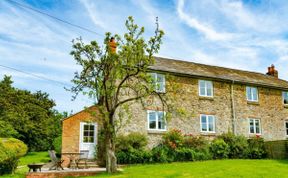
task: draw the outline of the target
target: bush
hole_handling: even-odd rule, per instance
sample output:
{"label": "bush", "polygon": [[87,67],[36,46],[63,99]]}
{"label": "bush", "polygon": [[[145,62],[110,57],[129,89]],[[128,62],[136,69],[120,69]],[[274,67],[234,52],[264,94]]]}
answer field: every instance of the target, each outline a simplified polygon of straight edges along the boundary
{"label": "bush", "polygon": [[[157,146],[152,149],[152,154],[153,162],[162,163],[172,162],[174,161],[175,153],[170,150],[166,145],[161,144]],[[172,154],[169,154],[170,153]]]}
{"label": "bush", "polygon": [[59,157],[60,154],[61,156],[62,149],[61,151],[62,147],[62,136],[58,136],[60,137],[56,137],[53,141],[52,146],[53,144],[53,149],[55,150],[58,157]]}
{"label": "bush", "polygon": [[218,138],[214,140],[213,141],[210,146],[210,150],[212,154],[214,159],[219,159],[228,158],[229,152],[229,145],[222,139]]}
{"label": "bush", "polygon": [[189,148],[193,148],[194,150],[199,151],[207,149],[209,146],[209,144],[207,140],[202,136],[194,136],[190,134],[189,135],[185,135],[184,140],[183,147]]}
{"label": "bush", "polygon": [[121,151],[116,153],[117,158],[117,162],[120,164],[129,164],[146,163],[151,163],[152,161],[152,156],[151,152],[143,150],[132,149],[134,150],[126,151]]}
{"label": "bush", "polygon": [[116,151],[127,151],[135,149],[143,150],[147,145],[148,141],[147,142],[147,138],[144,134],[136,132],[133,132],[127,135],[121,135],[117,137],[116,142]]}
{"label": "bush", "polygon": [[17,167],[18,162],[18,158],[16,154],[16,151],[9,150],[9,148],[4,147],[2,143],[0,141],[0,175],[6,174],[10,174],[14,172]]}
{"label": "bush", "polygon": [[189,148],[180,148],[175,150],[176,155],[174,161],[194,161],[195,159],[195,151],[193,149]]}
{"label": "bush", "polygon": [[248,157],[252,159],[258,159],[265,158],[267,156],[267,152],[266,152],[264,143],[264,139],[258,136],[254,136],[256,137],[253,137],[249,139],[248,140],[249,148]]}
{"label": "bush", "polygon": [[24,144],[25,143],[17,139],[13,138],[1,138],[0,141],[2,143],[3,147],[7,148],[9,150],[14,153],[15,153],[15,156],[19,158],[23,156],[27,153],[28,147]]}
{"label": "bush", "polygon": [[183,145],[184,137],[181,131],[182,130],[175,129],[173,129],[163,135],[163,141],[164,145],[168,146],[169,148],[174,149],[181,147]]}
{"label": "bush", "polygon": [[237,136],[230,132],[223,134],[219,136],[218,137],[218,138],[223,139],[225,143],[226,143],[229,145],[229,149],[230,151],[228,156],[230,157],[228,158],[247,158],[249,150],[248,148],[248,144],[247,139],[243,136]]}

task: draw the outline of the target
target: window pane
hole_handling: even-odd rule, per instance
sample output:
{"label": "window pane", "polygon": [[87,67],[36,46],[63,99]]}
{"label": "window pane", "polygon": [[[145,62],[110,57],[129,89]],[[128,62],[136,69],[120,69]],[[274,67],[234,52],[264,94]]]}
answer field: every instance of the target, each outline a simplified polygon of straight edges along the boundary
{"label": "window pane", "polygon": [[209,131],[214,131],[214,117],[212,116],[208,116],[209,124]]}
{"label": "window pane", "polygon": [[201,131],[207,131],[207,124],[206,119],[206,115],[201,115]]}
{"label": "window pane", "polygon": [[149,115],[149,128],[152,129],[156,129],[156,112],[150,112]]}
{"label": "window pane", "polygon": [[288,137],[288,122],[285,123],[286,127],[286,134]]}
{"label": "window pane", "polygon": [[260,121],[259,120],[255,120],[256,133],[258,133],[256,134],[260,133]]}
{"label": "window pane", "polygon": [[161,130],[165,129],[165,123],[164,116],[163,112],[158,112],[158,129],[163,129]]}
{"label": "window pane", "polygon": [[89,125],[85,124],[84,126],[84,130],[89,130]]}
{"label": "window pane", "polygon": [[254,124],[253,119],[250,119],[250,133],[254,133]]}
{"label": "window pane", "polygon": [[90,127],[90,131],[94,131],[94,125],[91,124]]}
{"label": "window pane", "polygon": [[212,96],[212,89],[211,88],[207,88],[207,96]]}
{"label": "window pane", "polygon": [[246,87],[246,90],[247,100],[252,100],[251,93],[251,88],[250,87]]}
{"label": "window pane", "polygon": [[84,131],[84,136],[89,136],[89,131]]}
{"label": "window pane", "polygon": [[86,143],[88,142],[88,137],[86,136],[83,137],[83,142]]}
{"label": "window pane", "polygon": [[93,143],[94,142],[94,138],[95,137],[91,136],[89,138],[89,143]]}
{"label": "window pane", "polygon": [[253,99],[252,97],[253,101],[257,101],[258,99],[258,95],[257,88],[254,88],[253,86],[252,91],[252,95]]}
{"label": "window pane", "polygon": [[283,100],[284,104],[288,104],[288,92],[282,92]]}

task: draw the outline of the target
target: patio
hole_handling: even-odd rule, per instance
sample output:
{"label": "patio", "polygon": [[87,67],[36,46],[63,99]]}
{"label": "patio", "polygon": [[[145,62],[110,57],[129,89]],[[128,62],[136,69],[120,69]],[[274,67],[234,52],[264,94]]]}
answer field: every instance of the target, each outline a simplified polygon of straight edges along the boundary
{"label": "patio", "polygon": [[80,169],[76,169],[64,168],[64,170],[49,170],[49,168],[45,166],[41,170],[41,172],[30,172],[26,174],[26,178],[51,178],[71,176],[71,177],[86,176],[93,176],[106,171],[106,168],[102,168],[98,167],[96,168]]}

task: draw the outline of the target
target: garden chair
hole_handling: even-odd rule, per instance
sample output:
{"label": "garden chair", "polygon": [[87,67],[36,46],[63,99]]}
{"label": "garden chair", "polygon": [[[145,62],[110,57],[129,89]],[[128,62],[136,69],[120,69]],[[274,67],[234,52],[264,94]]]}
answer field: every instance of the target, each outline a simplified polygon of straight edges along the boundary
{"label": "garden chair", "polygon": [[83,168],[87,169],[88,167],[87,163],[88,159],[89,150],[82,150],[80,151],[81,155],[80,153],[79,158],[80,159],[76,160],[77,166],[77,168],[79,168],[80,162],[83,161],[84,161],[85,165],[86,166]]}
{"label": "garden chair", "polygon": [[54,169],[58,170],[60,167],[63,171],[64,170],[62,166],[62,162],[63,164],[64,160],[62,160],[56,157],[56,154],[54,150],[48,150],[48,151],[51,161],[52,164],[51,165],[49,168],[49,170],[53,170]]}

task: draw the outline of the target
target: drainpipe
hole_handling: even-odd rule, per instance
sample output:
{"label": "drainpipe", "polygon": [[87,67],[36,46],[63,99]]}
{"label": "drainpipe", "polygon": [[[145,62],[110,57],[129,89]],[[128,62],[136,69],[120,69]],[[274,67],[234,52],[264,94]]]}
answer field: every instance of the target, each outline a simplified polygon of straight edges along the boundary
{"label": "drainpipe", "polygon": [[232,118],[233,116],[232,123],[232,129],[234,134],[236,135],[236,113],[235,109],[234,94],[234,80],[232,80],[231,89],[231,94],[232,108],[232,116],[233,114]]}

